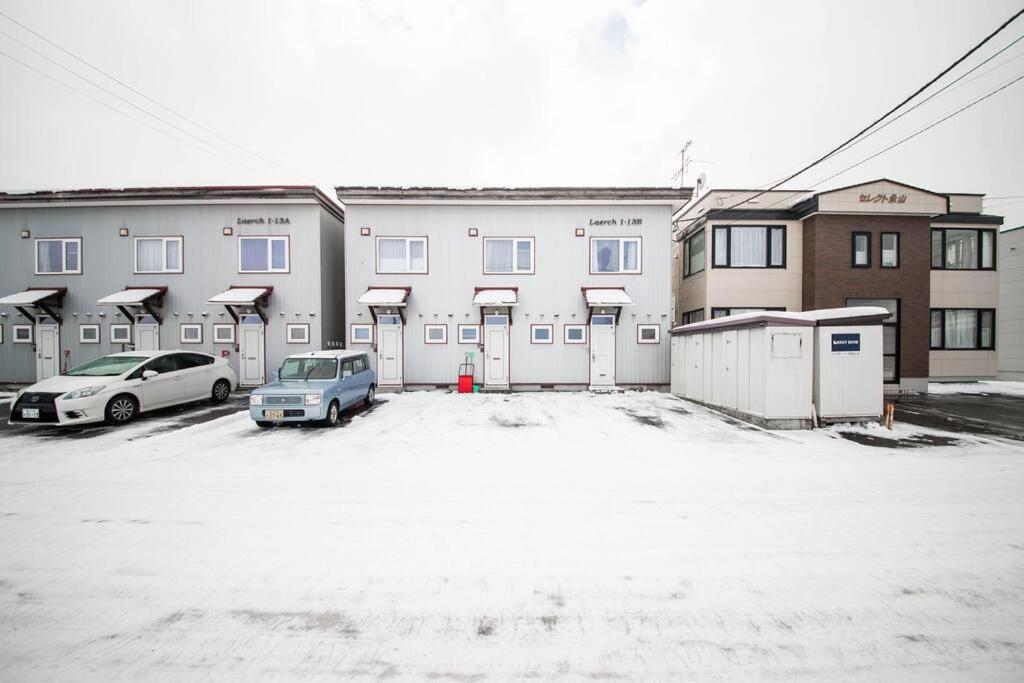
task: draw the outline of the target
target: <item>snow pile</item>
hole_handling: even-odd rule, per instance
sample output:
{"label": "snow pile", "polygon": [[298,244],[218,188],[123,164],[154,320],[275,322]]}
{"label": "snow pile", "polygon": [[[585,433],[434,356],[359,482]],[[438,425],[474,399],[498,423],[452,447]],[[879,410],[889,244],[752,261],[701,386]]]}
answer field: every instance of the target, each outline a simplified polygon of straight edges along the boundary
{"label": "snow pile", "polygon": [[1024,381],[978,381],[959,383],[933,382],[928,384],[928,393],[941,395],[954,394],[1001,394],[1017,396],[1024,396]]}
{"label": "snow pile", "polygon": [[517,304],[517,291],[512,289],[482,289],[475,294],[473,301],[473,305],[488,306],[505,306]]}

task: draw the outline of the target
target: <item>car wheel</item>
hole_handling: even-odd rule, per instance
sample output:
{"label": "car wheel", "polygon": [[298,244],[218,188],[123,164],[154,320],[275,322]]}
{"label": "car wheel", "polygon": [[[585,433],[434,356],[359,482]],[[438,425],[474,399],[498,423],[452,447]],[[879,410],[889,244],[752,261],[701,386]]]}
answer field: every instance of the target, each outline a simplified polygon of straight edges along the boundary
{"label": "car wheel", "polygon": [[337,401],[332,401],[328,407],[326,418],[322,422],[323,425],[329,427],[333,427],[337,425],[339,421],[340,411],[339,405]]}
{"label": "car wheel", "polygon": [[132,395],[118,395],[113,398],[108,403],[105,410],[105,418],[108,423],[116,425],[125,424],[133,420],[138,415],[138,402]]}
{"label": "car wheel", "polygon": [[259,428],[264,429],[268,429],[273,427],[275,423],[263,421],[257,421],[256,424]]}
{"label": "car wheel", "polygon": [[211,401],[215,403],[221,403],[225,401],[229,398],[231,391],[230,383],[226,380],[220,379],[213,386],[211,394]]}
{"label": "car wheel", "polygon": [[375,388],[372,384],[368,390],[367,394],[364,400],[364,404],[368,407],[373,405],[375,398]]}

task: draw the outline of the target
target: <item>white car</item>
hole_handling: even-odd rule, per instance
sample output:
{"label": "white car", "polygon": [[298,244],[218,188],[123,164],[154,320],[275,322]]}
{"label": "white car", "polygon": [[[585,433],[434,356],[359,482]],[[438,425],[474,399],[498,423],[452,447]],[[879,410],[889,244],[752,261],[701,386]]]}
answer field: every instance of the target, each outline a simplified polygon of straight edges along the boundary
{"label": "white car", "polygon": [[142,412],[204,399],[220,402],[225,401],[237,385],[237,376],[225,359],[203,353],[176,351],[137,351],[112,354],[83,364],[63,373],[32,385],[18,393],[12,405],[9,422],[21,424],[77,425],[105,421],[112,424],[125,424]]}

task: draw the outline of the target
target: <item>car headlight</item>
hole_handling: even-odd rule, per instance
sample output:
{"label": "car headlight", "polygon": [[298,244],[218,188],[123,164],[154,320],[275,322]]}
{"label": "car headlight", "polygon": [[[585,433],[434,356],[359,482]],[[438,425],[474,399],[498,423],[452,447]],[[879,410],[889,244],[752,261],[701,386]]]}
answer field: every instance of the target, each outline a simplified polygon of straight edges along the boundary
{"label": "car headlight", "polygon": [[249,401],[250,405],[263,405],[263,396],[256,394],[250,394]]}
{"label": "car headlight", "polygon": [[321,405],[321,395],[317,393],[318,394],[305,394],[305,405]]}
{"label": "car headlight", "polygon": [[70,400],[88,397],[92,396],[102,391],[107,386],[103,385],[99,385],[75,390],[64,395],[64,400]]}

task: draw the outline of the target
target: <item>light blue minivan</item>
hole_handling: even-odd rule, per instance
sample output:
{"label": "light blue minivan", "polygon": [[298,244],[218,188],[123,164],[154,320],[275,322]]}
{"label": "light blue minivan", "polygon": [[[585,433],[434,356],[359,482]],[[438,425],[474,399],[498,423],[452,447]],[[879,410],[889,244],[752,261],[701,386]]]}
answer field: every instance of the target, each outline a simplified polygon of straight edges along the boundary
{"label": "light blue minivan", "polygon": [[260,428],[268,428],[281,423],[314,422],[326,426],[335,426],[338,422],[341,411],[360,402],[370,406],[375,399],[376,377],[365,352],[346,350],[330,350],[298,354],[286,357],[274,381],[254,390],[250,395],[250,416]]}

